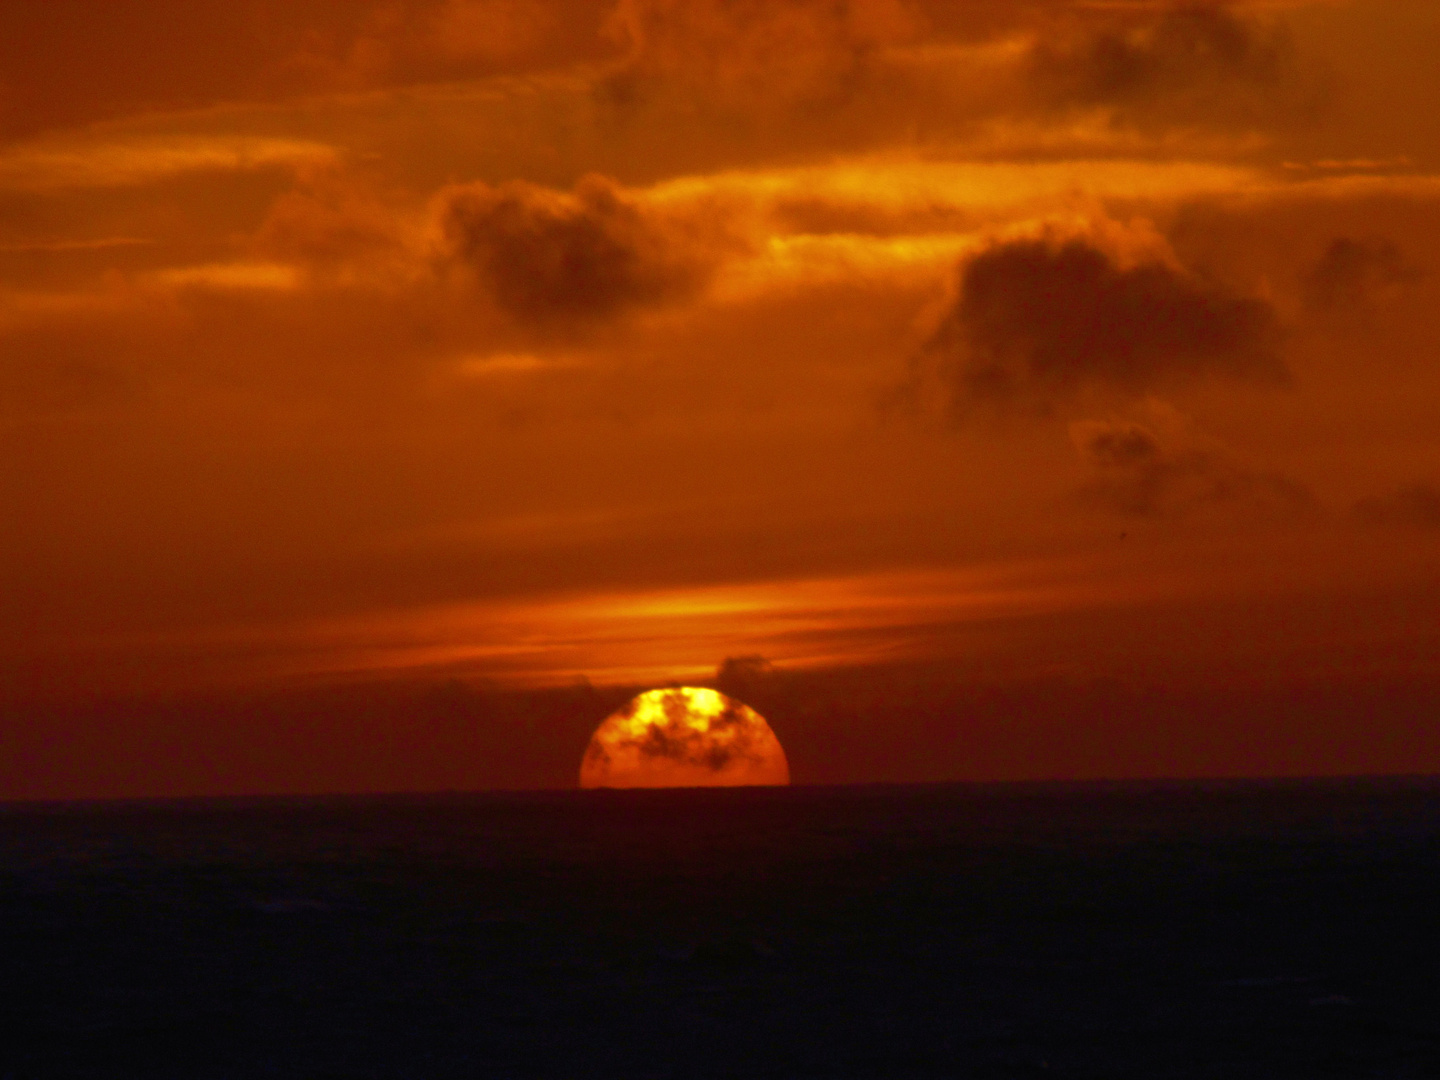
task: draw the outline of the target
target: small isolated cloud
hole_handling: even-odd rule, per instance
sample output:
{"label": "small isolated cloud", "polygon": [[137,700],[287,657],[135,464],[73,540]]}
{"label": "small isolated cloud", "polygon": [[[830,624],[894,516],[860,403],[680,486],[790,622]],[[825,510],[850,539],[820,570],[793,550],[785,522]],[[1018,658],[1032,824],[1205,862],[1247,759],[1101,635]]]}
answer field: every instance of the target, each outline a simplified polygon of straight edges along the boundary
{"label": "small isolated cloud", "polygon": [[1086,238],[1060,242],[1026,239],[996,244],[970,260],[961,271],[960,294],[928,346],[959,405],[971,400],[1045,409],[1091,386],[1139,394],[1177,380],[1213,376],[1276,382],[1287,376],[1278,352],[1279,336],[1276,313],[1265,300],[1237,295],[1197,279],[1158,257],[1127,266]]}
{"label": "small isolated cloud", "polygon": [[1395,525],[1429,529],[1440,529],[1440,486],[1420,481],[1385,496],[1367,498],[1358,502],[1354,509],[1355,516],[1364,523],[1379,525]]}
{"label": "small isolated cloud", "polygon": [[496,187],[481,183],[451,189],[442,197],[441,224],[448,254],[475,272],[499,306],[518,321],[538,325],[564,325],[604,320],[635,309],[665,304],[693,295],[706,283],[715,265],[715,249],[694,230],[651,209],[606,178],[592,175],[581,179],[570,194],[518,181]]}
{"label": "small isolated cloud", "polygon": [[1084,421],[1072,423],[1070,433],[1076,448],[1095,473],[1082,492],[1086,500],[1113,513],[1136,518],[1173,518],[1210,508],[1235,507],[1274,516],[1289,516],[1314,510],[1314,498],[1302,484],[1280,475],[1249,470],[1218,447],[1197,445],[1180,430],[1167,431],[1128,421]]}
{"label": "small isolated cloud", "polygon": [[1409,263],[1394,243],[1386,239],[1359,240],[1341,236],[1332,242],[1303,279],[1306,306],[1317,311],[1328,311],[1361,305],[1373,291],[1391,286],[1414,283],[1422,276],[1419,270]]}
{"label": "small isolated cloud", "polygon": [[1282,31],[1241,16],[1221,4],[1182,4],[1154,7],[1116,5],[1100,26],[1089,19],[1077,33],[1045,35],[1034,47],[1030,57],[1030,77],[1041,98],[1052,107],[1102,107],[1128,119],[1215,120],[1273,110],[1282,104],[1292,72],[1290,44]]}

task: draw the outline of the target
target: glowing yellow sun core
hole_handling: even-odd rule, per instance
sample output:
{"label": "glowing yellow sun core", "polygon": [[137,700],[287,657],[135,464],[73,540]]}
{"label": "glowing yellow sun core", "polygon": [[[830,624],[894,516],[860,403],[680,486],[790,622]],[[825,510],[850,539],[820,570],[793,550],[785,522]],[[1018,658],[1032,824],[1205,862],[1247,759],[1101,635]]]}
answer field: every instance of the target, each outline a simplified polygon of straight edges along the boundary
{"label": "glowing yellow sun core", "polygon": [[679,687],[644,692],[605,720],[595,731],[582,761],[579,780],[581,788],[636,788],[769,785],[789,784],[788,762],[780,743],[766,721],[751,708],[709,688]]}

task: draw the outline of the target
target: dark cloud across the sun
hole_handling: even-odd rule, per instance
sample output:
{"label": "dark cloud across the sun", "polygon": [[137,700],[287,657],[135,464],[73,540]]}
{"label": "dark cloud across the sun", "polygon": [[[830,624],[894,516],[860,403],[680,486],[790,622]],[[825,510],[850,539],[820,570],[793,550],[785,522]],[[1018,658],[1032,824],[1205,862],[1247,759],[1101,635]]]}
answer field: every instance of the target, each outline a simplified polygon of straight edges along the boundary
{"label": "dark cloud across the sun", "polygon": [[[664,722],[648,724],[639,735],[613,741],[610,745],[618,749],[634,748],[642,758],[662,759],[682,765],[721,771],[737,760],[761,762],[763,757],[756,745],[750,719],[736,702],[727,700],[724,709],[709,720],[707,731],[729,732],[722,742],[693,727],[689,715],[690,701],[683,692],[666,694],[663,702]],[[611,760],[605,743],[595,739],[589,746],[586,755],[596,762]],[[630,703],[623,715],[632,715],[640,703],[638,698]]]}

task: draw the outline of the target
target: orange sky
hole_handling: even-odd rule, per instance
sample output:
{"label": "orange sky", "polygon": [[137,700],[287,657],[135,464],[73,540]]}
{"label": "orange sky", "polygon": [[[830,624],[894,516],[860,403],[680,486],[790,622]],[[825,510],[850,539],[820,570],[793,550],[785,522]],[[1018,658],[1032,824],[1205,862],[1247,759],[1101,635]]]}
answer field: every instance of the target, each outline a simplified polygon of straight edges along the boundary
{"label": "orange sky", "polygon": [[[1440,770],[1440,220],[1440,9],[1428,0],[1261,0],[1223,5],[1065,0],[237,0],[0,4],[0,797],[539,785],[572,775],[587,733],[621,689],[709,679],[725,657],[765,656],[759,687],[797,781]],[[505,709],[435,705],[434,688],[506,699]],[[449,717],[444,755],[411,728],[419,714]],[[1017,710],[1050,734],[1005,743]]]}

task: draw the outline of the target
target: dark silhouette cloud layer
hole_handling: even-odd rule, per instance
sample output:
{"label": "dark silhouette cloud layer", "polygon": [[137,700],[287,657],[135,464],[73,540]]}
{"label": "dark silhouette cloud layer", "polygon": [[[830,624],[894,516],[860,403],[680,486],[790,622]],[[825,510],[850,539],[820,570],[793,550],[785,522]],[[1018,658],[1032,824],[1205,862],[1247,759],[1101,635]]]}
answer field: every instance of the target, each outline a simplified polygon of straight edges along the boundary
{"label": "dark silhouette cloud layer", "polygon": [[442,203],[442,228],[451,254],[478,274],[502,309],[520,321],[535,324],[573,323],[607,319],[632,309],[665,303],[694,293],[704,282],[714,261],[701,244],[674,223],[665,221],[601,176],[586,176],[568,194],[518,181],[495,187],[479,183],[450,190]]}
{"label": "dark silhouette cloud layer", "polygon": [[1272,307],[1264,300],[1230,294],[1157,261],[1125,268],[1087,241],[1073,240],[1058,246],[1037,239],[995,245],[966,264],[961,277],[961,295],[931,342],[958,398],[1045,406],[1092,385],[1139,393],[1177,379],[1209,375],[1276,381],[1286,376],[1278,350],[1278,323]]}

